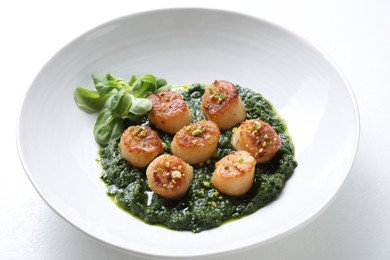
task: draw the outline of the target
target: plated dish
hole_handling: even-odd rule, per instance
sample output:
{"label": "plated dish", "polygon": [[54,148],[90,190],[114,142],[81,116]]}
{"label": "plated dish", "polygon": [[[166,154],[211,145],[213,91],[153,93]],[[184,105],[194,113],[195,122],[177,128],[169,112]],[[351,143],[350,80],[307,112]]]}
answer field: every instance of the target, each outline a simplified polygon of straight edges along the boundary
{"label": "plated dish", "polygon": [[[139,255],[171,257],[185,257],[221,254],[266,243],[281,237],[301,227],[317,216],[330,204],[347,176],[354,159],[358,142],[359,126],[357,107],[351,90],[346,81],[332,62],[321,52],[297,36],[279,27],[259,19],[231,12],[201,9],[173,9],[154,11],[123,17],[97,27],[74,40],[57,53],[38,74],[25,97],[18,124],[18,147],[21,160],[28,176],[43,199],[62,217],[85,233],[98,240],[120,249]],[[217,78],[228,79],[263,95],[272,102],[287,123],[289,131],[294,141],[296,156],[299,166],[281,194],[274,202],[246,217],[200,233],[180,232],[147,224],[121,210],[106,196],[106,189],[99,178],[102,170],[96,162],[98,146],[92,134],[96,117],[87,113],[80,113],[72,98],[75,86],[89,86],[92,73],[104,73],[108,71],[125,79],[132,74],[143,75],[147,73],[165,76],[172,85],[195,82],[211,82]]]}
{"label": "plated dish", "polygon": [[[285,123],[270,102],[259,93],[224,80],[216,80],[209,84],[194,83],[189,85],[175,86],[168,85],[166,79],[159,79],[150,74],[139,76],[133,75],[130,81],[119,79],[109,74],[105,76],[92,75],[96,91],[78,87],[75,91],[74,96],[75,102],[79,108],[88,112],[99,112],[94,127],[94,137],[101,147],[99,151],[102,170],[102,180],[106,183],[109,195],[118,206],[147,223],[160,225],[176,230],[198,232],[217,227],[225,222],[243,217],[254,212],[275,200],[282,191],[297,165],[294,156],[294,146]],[[104,107],[109,96],[109,104]]]}

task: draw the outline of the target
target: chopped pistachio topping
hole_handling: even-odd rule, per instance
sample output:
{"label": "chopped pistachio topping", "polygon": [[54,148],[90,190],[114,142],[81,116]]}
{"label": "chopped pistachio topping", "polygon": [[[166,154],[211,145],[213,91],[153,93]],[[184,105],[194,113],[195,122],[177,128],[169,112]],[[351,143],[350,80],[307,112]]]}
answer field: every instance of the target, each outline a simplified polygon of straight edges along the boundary
{"label": "chopped pistachio topping", "polygon": [[197,129],[193,131],[192,134],[193,136],[197,136],[202,134],[203,132],[203,130],[201,129]]}
{"label": "chopped pistachio topping", "polygon": [[261,123],[257,121],[254,122],[255,125],[255,129],[258,130],[261,128]]}
{"label": "chopped pistachio topping", "polygon": [[218,103],[221,103],[225,98],[226,100],[227,96],[219,91],[222,90],[218,88],[214,90],[211,88],[209,88],[210,92],[210,98],[211,100],[216,99]]}
{"label": "chopped pistachio topping", "polygon": [[145,130],[143,130],[140,132],[140,136],[145,137],[147,133]]}
{"label": "chopped pistachio topping", "polygon": [[204,184],[203,185],[206,187],[210,187],[210,183],[206,181],[202,183]]}
{"label": "chopped pistachio topping", "polygon": [[164,164],[164,165],[167,169],[170,165],[169,161],[165,161]]}
{"label": "chopped pistachio topping", "polygon": [[139,126],[138,126],[136,127],[135,127],[132,133],[133,135],[137,135],[142,129],[143,131],[143,128]]}
{"label": "chopped pistachio topping", "polygon": [[182,176],[181,172],[177,170],[173,171],[171,174],[172,178],[181,178]]}
{"label": "chopped pistachio topping", "polygon": [[226,99],[227,96],[223,94],[221,94],[218,98],[218,103],[220,103],[225,99]]}

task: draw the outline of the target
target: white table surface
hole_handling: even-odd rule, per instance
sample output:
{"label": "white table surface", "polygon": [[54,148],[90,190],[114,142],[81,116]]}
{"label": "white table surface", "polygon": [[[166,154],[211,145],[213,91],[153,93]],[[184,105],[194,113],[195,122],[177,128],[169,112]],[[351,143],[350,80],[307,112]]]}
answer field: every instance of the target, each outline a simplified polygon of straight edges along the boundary
{"label": "white table surface", "polygon": [[323,214],[299,230],[277,241],[223,258],[232,259],[390,259],[390,172],[389,168],[390,140],[387,136],[390,124],[390,1],[323,0],[319,1],[302,0],[268,1],[218,1],[81,1],[48,1],[3,1],[0,5],[0,45],[1,98],[0,107],[1,120],[0,129],[1,136],[0,163],[0,259],[142,259],[105,246],[84,234],[53,212],[37,193],[24,172],[18,157],[16,145],[16,123],[20,107],[27,89],[43,65],[64,45],[84,32],[100,24],[117,17],[144,10],[173,7],[207,7],[237,11],[259,17],[280,25],[302,36],[331,56],[342,70],[353,88],[360,109],[361,127],[360,144],[355,162],[345,183],[334,201]]}

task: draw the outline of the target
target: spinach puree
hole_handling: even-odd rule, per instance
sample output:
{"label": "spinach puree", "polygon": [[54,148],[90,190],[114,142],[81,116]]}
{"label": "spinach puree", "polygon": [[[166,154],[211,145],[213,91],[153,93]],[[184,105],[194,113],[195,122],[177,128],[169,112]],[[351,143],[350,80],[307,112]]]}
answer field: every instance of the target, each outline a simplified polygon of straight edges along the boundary
{"label": "spinach puree", "polygon": [[[281,192],[286,182],[298,165],[294,158],[294,146],[287,132],[286,126],[270,103],[259,94],[240,86],[236,86],[247,110],[247,119],[258,118],[270,124],[281,137],[282,147],[270,162],[256,165],[254,182],[253,186],[248,193],[239,197],[233,197],[222,194],[212,187],[210,179],[214,170],[214,164],[223,157],[235,151],[231,145],[232,130],[222,131],[219,141],[217,155],[207,162],[194,166],[194,179],[188,192],[185,196],[175,199],[165,199],[153,193],[148,186],[145,170],[133,167],[121,157],[117,141],[112,142],[100,149],[101,164],[103,172],[101,177],[108,187],[108,195],[112,197],[118,206],[138,217],[147,223],[154,224],[159,224],[175,230],[188,230],[196,233],[218,226],[228,220],[235,219],[254,212],[274,200]],[[186,90],[180,91],[190,108],[194,122],[204,119],[201,109],[201,103],[204,87],[198,84],[193,84]],[[164,153],[170,153],[170,146],[173,136],[157,130],[162,140],[165,144]],[[127,125],[140,124],[150,124],[146,116],[128,119]]]}

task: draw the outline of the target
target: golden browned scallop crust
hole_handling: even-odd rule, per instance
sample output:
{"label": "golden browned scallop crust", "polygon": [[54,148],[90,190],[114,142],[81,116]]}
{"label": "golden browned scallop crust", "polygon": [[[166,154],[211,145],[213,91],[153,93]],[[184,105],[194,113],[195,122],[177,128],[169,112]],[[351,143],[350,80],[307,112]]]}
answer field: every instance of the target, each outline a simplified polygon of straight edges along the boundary
{"label": "golden browned scallop crust", "polygon": [[193,168],[182,160],[176,156],[168,154],[163,154],[158,157],[151,162],[148,167],[146,171],[149,187],[157,194],[164,197],[168,198],[172,198],[180,196],[184,194],[189,188],[193,178]]}
{"label": "golden browned scallop crust", "polygon": [[244,105],[235,86],[231,82],[221,80],[217,80],[207,87],[203,96],[202,103],[202,109],[203,113],[207,119],[212,121],[216,123],[221,130],[226,130],[236,125],[241,121],[245,120],[246,116],[246,110]]}
{"label": "golden browned scallop crust", "polygon": [[187,104],[183,99],[183,97],[178,93],[171,91],[162,91],[156,94],[151,94],[148,98],[152,101],[153,105],[151,110],[148,114],[149,120],[158,128],[167,133],[174,134],[178,131],[184,126],[190,124],[192,120],[191,114]]}
{"label": "golden browned scallop crust", "polygon": [[237,150],[241,150],[248,151],[256,159],[257,163],[261,163],[269,161],[276,153],[280,149],[281,145],[280,137],[271,126],[267,123],[259,119],[253,119],[242,122],[237,131],[233,135],[232,139],[232,143],[233,147]]}
{"label": "golden browned scallop crust", "polygon": [[163,150],[162,143],[156,131],[152,130],[149,126],[141,126],[131,126],[124,131],[120,139],[119,148],[123,158],[136,167],[144,167],[148,165],[157,155],[161,154]]}
{"label": "golden browned scallop crust", "polygon": [[207,160],[214,155],[217,149],[218,141],[219,141],[220,131],[216,124],[211,121],[205,120],[200,121],[184,127],[179,131],[176,134],[173,139],[171,146],[172,153],[177,156],[181,158],[185,161],[191,164],[201,163]]}
{"label": "golden browned scallop crust", "polygon": [[243,195],[251,188],[253,184],[256,161],[248,152],[244,151],[238,151],[224,157],[216,163],[216,167],[211,179],[213,186],[219,191],[225,194],[235,196]]}

